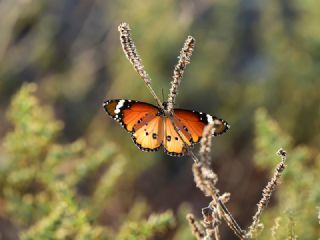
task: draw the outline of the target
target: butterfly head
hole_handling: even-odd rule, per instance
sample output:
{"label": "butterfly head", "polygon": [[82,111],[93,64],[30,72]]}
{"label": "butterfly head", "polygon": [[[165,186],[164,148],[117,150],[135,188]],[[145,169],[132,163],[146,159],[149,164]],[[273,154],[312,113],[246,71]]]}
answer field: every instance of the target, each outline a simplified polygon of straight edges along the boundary
{"label": "butterfly head", "polygon": [[168,106],[168,102],[166,101],[165,100],[162,104],[162,106],[165,112],[166,110],[167,112]]}
{"label": "butterfly head", "polygon": [[163,105],[160,107],[160,113],[159,111],[160,115],[169,115],[168,110],[168,103],[169,102],[165,101],[161,104]]}

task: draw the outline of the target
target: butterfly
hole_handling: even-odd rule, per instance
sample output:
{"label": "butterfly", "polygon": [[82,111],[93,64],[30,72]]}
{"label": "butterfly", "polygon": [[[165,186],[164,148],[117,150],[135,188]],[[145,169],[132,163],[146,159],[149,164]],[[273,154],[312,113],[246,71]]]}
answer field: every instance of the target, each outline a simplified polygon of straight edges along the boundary
{"label": "butterfly", "polygon": [[202,136],[203,130],[207,124],[214,122],[218,124],[214,135],[219,135],[225,132],[229,129],[229,124],[223,120],[205,113],[195,111],[180,109],[174,109],[172,116],[168,116],[165,111],[167,107],[166,101],[163,104],[163,108],[146,103],[132,100],[118,99],[104,101],[103,106],[107,113],[131,134],[133,140],[140,150],[150,152],[159,150],[162,145],[166,154],[173,156],[182,156],[187,152],[188,148],[199,142]]}

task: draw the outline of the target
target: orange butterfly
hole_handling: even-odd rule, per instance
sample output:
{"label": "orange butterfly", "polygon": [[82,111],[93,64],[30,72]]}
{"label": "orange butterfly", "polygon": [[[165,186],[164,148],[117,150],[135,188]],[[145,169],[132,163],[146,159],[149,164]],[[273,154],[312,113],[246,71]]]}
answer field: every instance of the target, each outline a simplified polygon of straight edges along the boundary
{"label": "orange butterfly", "polygon": [[[103,104],[103,106],[106,111],[113,119],[117,121],[130,133],[135,144],[143,151],[157,151],[163,144],[165,153],[172,156],[183,156],[187,149],[185,145],[186,144],[191,147],[201,139],[204,127],[209,123],[215,121],[219,121],[219,128],[215,131],[214,135],[220,135],[229,129],[229,126],[227,122],[214,116],[205,113],[194,111],[179,109],[174,109],[174,113],[171,119],[165,113],[163,109],[147,103],[132,100],[117,99],[113,100],[106,100]],[[163,105],[166,110],[167,105],[165,102]]]}

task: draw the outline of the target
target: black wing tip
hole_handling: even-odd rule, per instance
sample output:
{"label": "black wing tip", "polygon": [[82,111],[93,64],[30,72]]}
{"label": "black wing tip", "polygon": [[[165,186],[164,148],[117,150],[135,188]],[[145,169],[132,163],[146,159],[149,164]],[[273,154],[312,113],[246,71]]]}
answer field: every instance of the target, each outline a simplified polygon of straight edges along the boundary
{"label": "black wing tip", "polygon": [[230,126],[227,121],[226,121],[222,119],[217,118],[223,123],[224,128],[223,131],[217,133],[216,131],[213,135],[216,136],[218,136],[223,134],[229,130],[230,128]]}
{"label": "black wing tip", "polygon": [[108,105],[110,101],[111,100],[105,100],[104,102],[103,100],[102,107],[105,108],[106,106],[107,105]]}
{"label": "black wing tip", "polygon": [[107,99],[109,100],[104,100],[103,103],[103,105],[107,104],[111,101],[113,100],[111,100]]}
{"label": "black wing tip", "polygon": [[125,99],[105,99],[102,104],[103,106],[108,104],[113,101],[118,101],[123,100],[128,101]]}

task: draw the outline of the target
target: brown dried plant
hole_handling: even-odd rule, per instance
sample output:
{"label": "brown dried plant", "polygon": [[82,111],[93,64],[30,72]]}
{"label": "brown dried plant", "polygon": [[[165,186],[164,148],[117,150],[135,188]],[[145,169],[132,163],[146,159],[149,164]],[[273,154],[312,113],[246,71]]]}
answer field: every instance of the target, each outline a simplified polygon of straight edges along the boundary
{"label": "brown dried plant", "polygon": [[258,209],[253,217],[253,221],[246,231],[242,230],[225,205],[230,199],[230,193],[225,193],[219,196],[219,190],[215,187],[218,180],[217,175],[209,168],[211,160],[209,155],[211,148],[211,138],[215,128],[214,123],[208,125],[204,130],[201,142],[200,155],[200,161],[193,164],[193,169],[194,179],[197,186],[206,196],[212,197],[212,201],[210,202],[208,207],[202,209],[203,219],[202,221],[204,226],[206,235],[203,239],[220,239],[219,232],[219,226],[220,220],[224,220],[233,232],[241,239],[250,239],[255,238],[264,225],[260,222],[260,218],[263,211],[267,206],[274,190],[279,183],[279,179],[286,166],[285,164],[287,153],[282,149],[278,150],[277,154],[281,157],[281,161],[277,166],[271,179],[263,190],[262,198],[257,205]]}
{"label": "brown dried plant", "polygon": [[197,240],[200,240],[204,238],[205,236],[204,228],[203,227],[195,218],[193,214],[188,214],[186,217],[191,229],[193,236],[195,236]]}
{"label": "brown dried plant", "polygon": [[[239,239],[251,239],[255,237],[263,225],[260,221],[261,214],[268,204],[273,192],[278,184],[280,176],[285,168],[286,152],[281,149],[277,152],[281,157],[281,161],[276,168],[272,178],[263,190],[262,198],[257,205],[258,209],[253,217],[253,221],[247,230],[243,230],[232,215],[225,204],[230,200],[230,193],[224,193],[221,195],[219,190],[216,186],[218,179],[217,174],[211,169],[211,159],[210,155],[212,144],[212,139],[215,129],[219,129],[220,121],[214,121],[206,126],[203,132],[199,157],[194,154],[191,149],[183,139],[177,130],[179,138],[183,141],[188,153],[194,161],[192,168],[195,184],[204,194],[212,199],[208,206],[202,209],[203,220],[199,221],[195,219],[194,215],[188,213],[187,219],[191,228],[192,234],[199,240],[221,239],[219,229],[223,220]],[[124,53],[136,71],[143,80],[160,107],[165,110],[161,101],[157,96],[151,85],[151,79],[144,69],[143,65],[131,36],[129,24],[125,23],[121,23],[118,28],[120,35],[120,39]],[[173,109],[175,104],[176,98],[186,65],[190,63],[190,58],[194,49],[195,41],[194,37],[188,36],[180,53],[179,60],[174,69],[173,78],[170,90],[168,97],[166,113],[170,118],[175,129],[179,130],[172,119],[174,113]]]}
{"label": "brown dried plant", "polygon": [[283,149],[279,149],[277,153],[281,158],[281,161],[277,166],[274,172],[272,179],[268,182],[267,186],[263,189],[262,193],[262,197],[258,204],[257,203],[258,208],[254,216],[253,215],[253,220],[252,224],[248,227],[248,230],[246,234],[247,237],[250,238],[254,237],[256,232],[262,227],[260,221],[260,217],[263,211],[267,206],[269,202],[273,192],[278,184],[279,183],[279,179],[286,166],[285,163],[286,158],[287,154],[286,153]]}
{"label": "brown dried plant", "polygon": [[123,50],[123,51],[130,62],[133,66],[136,71],[145,83],[151,93],[157,102],[160,108],[161,106],[162,108],[162,103],[154,91],[151,85],[151,79],[145,70],[141,60],[131,36],[129,24],[125,23],[121,23],[118,27],[118,31],[120,32],[120,40]]}
{"label": "brown dried plant", "polygon": [[172,83],[171,81],[171,86],[168,98],[168,105],[167,110],[168,112],[172,112],[175,102],[178,91],[179,86],[183,77],[184,71],[186,67],[190,62],[190,58],[194,49],[195,41],[195,40],[192,36],[188,36],[181,51],[180,50],[180,55],[178,58],[179,60],[177,64],[174,69],[173,78]]}

